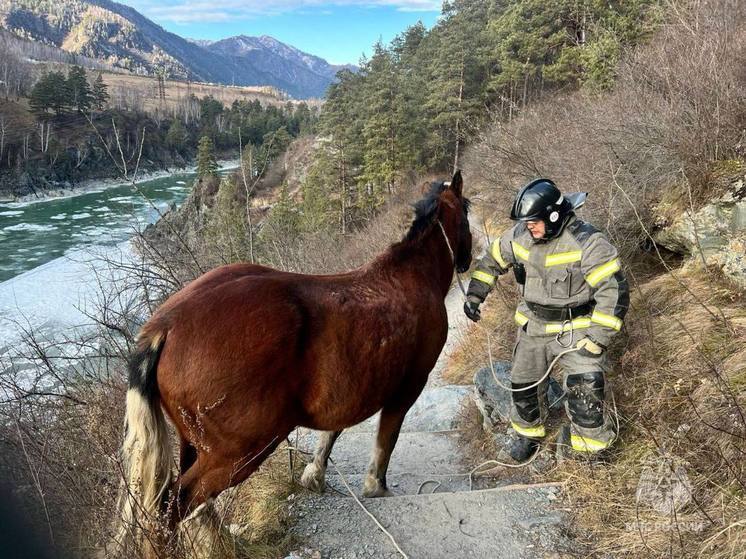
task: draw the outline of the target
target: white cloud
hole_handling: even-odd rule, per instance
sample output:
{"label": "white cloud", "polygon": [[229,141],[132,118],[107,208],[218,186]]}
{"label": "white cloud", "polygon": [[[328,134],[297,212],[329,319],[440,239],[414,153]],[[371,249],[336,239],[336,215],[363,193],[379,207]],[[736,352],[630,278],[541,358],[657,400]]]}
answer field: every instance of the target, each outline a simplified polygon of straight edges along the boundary
{"label": "white cloud", "polygon": [[156,2],[152,0],[132,0],[129,4],[154,19],[179,23],[203,22],[207,23],[228,21],[235,19],[248,19],[260,16],[276,15],[298,11],[323,10],[343,6],[374,7],[389,7],[408,12],[440,11],[442,0],[222,0],[218,2],[210,2],[203,0],[167,0],[163,2]]}

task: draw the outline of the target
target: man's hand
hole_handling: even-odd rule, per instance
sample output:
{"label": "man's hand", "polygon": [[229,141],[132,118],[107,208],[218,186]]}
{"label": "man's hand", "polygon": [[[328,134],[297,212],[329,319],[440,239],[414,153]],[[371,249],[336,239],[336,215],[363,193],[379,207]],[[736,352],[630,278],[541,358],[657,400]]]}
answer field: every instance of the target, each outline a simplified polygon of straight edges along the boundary
{"label": "man's hand", "polygon": [[468,301],[464,302],[464,312],[469,319],[475,322],[479,322],[481,315],[479,308],[479,303]]}
{"label": "man's hand", "polygon": [[601,355],[606,348],[587,337],[582,339],[576,344],[576,348],[580,349],[579,353],[584,356],[589,357],[597,357]]}

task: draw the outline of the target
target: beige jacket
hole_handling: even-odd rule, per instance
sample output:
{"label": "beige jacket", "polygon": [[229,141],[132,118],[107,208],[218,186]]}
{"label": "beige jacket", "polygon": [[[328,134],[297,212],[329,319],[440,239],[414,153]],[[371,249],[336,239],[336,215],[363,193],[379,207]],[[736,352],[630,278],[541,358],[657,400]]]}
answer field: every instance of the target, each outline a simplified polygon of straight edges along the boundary
{"label": "beige jacket", "polygon": [[[621,328],[629,303],[629,291],[616,250],[601,232],[572,215],[559,236],[547,241],[534,241],[524,222],[519,222],[492,243],[478,263],[469,285],[468,294],[469,301],[481,303],[494,286],[497,277],[514,268],[518,280],[525,269],[525,279],[519,286],[523,299],[515,313],[515,320],[520,325],[526,325],[526,332],[531,336],[554,335],[560,332],[583,331],[595,342],[607,346],[610,340]],[[589,304],[593,305],[591,310],[572,319],[558,322],[542,319],[530,310],[530,303],[552,308],[574,308]]]}

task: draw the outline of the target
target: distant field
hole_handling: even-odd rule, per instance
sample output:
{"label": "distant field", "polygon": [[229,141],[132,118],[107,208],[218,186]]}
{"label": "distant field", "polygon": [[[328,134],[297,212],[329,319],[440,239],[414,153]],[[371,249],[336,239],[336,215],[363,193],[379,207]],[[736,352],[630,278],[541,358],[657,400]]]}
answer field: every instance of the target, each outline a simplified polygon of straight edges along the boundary
{"label": "distant field", "polygon": [[[258,100],[264,105],[283,105],[289,102],[296,104],[301,101],[288,99],[285,93],[269,86],[240,86],[171,80],[165,79],[165,98],[160,100],[158,88],[158,81],[156,77],[133,74],[125,71],[115,72],[104,70],[88,69],[89,82],[93,82],[100,71],[108,88],[111,104],[119,108],[144,110],[151,114],[158,113],[171,113],[193,94],[198,98],[211,95],[228,107],[236,100]],[[36,62],[35,73],[40,74],[51,69],[59,70],[66,74],[70,65],[57,62]],[[319,100],[305,100],[309,106],[318,106],[323,103]]]}
{"label": "distant field", "polygon": [[[192,94],[199,98],[209,95],[229,106],[236,100],[253,100],[258,99],[262,104],[283,105],[289,101],[281,92],[267,86],[232,86],[194,82],[188,82],[169,80],[165,80],[165,100],[160,100],[159,95],[157,78],[132,74],[103,72],[103,80],[109,88],[109,92],[113,100],[118,99],[130,100],[134,103],[137,99],[146,111],[150,112],[162,107],[166,109],[174,109]],[[90,70],[91,82],[99,72]]]}

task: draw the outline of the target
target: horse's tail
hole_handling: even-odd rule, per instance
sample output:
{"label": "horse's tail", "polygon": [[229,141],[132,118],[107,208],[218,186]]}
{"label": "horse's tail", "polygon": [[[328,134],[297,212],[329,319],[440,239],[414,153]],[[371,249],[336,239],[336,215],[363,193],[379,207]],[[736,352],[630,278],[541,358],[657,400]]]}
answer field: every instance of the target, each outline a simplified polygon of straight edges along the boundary
{"label": "horse's tail", "polygon": [[172,447],[167,428],[166,418],[161,407],[156,375],[158,363],[165,340],[165,335],[157,333],[150,335],[141,335],[138,341],[138,350],[131,356],[129,364],[129,386],[126,399],[125,434],[122,452],[123,458],[124,489],[120,502],[121,523],[120,536],[125,540],[133,541],[130,536],[136,535],[138,530],[150,525],[159,517],[164,497],[172,479]]}

